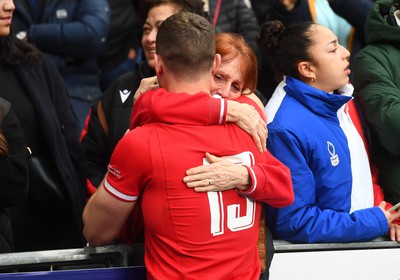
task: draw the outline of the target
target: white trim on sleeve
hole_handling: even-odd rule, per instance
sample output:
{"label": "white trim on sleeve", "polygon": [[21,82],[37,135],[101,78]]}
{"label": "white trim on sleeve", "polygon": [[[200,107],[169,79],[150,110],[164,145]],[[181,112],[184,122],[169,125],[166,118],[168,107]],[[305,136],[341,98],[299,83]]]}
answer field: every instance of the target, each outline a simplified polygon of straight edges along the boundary
{"label": "white trim on sleeve", "polygon": [[253,183],[252,182],[253,187],[252,189],[247,191],[246,194],[250,194],[254,192],[256,190],[257,186],[257,179],[255,175],[254,171],[249,165],[248,167],[248,171],[249,169],[252,175]]}
{"label": "white trim on sleeve", "polygon": [[108,191],[113,195],[118,198],[124,201],[131,202],[135,202],[138,198],[138,196],[130,196],[123,193],[122,193],[116,189],[112,186],[111,185],[107,180],[104,180],[104,186],[107,190]]}
{"label": "white trim on sleeve", "polygon": [[220,113],[219,124],[222,124],[224,113],[224,108],[225,106],[224,99],[221,98],[221,106]]}

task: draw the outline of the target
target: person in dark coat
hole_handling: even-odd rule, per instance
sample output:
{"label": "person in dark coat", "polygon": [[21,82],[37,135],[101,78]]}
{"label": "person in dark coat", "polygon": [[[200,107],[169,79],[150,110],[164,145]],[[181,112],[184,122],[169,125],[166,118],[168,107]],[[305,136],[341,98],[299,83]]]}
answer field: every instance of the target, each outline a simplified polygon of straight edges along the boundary
{"label": "person in dark coat", "polygon": [[34,0],[21,0],[15,1],[16,9],[13,16],[13,25],[19,39],[24,39],[33,44],[55,63],[63,78],[67,87],[73,111],[81,128],[92,104],[100,98],[102,94],[99,83],[99,71],[97,61],[97,57],[105,50],[109,24],[110,11],[107,0]]}
{"label": "person in dark coat", "polygon": [[10,103],[0,97],[0,179],[1,183],[0,194],[0,253],[8,253],[14,251],[14,246],[11,223],[7,207],[16,206],[22,204],[26,199],[28,195],[28,155],[22,129]]}
{"label": "person in dark coat", "polygon": [[146,60],[138,64],[134,64],[134,70],[122,75],[115,81],[111,85],[105,92],[101,100],[95,105],[91,109],[82,137],[82,141],[85,148],[88,161],[88,186],[90,190],[94,191],[102,181],[107,170],[107,166],[112,153],[116,145],[125,133],[129,126],[130,117],[134,101],[133,96],[142,79],[148,77],[155,75],[154,69],[150,68]]}
{"label": "person in dark coat", "polygon": [[[0,80],[1,87],[0,96],[12,104],[22,128],[26,143],[30,149],[32,157],[44,157],[54,168],[54,175],[58,175],[60,188],[64,191],[66,203],[55,207],[56,202],[50,200],[48,204],[38,204],[29,196],[23,205],[10,208],[10,212],[15,246],[16,251],[26,251],[82,247],[85,243],[82,232],[82,210],[87,198],[85,185],[86,171],[84,152],[83,148],[79,140],[80,130],[71,110],[65,85],[59,72],[53,63],[41,54],[37,48],[25,41],[17,40],[12,32],[0,32],[0,67],[1,71]],[[11,17],[15,7],[12,0],[6,0],[9,19],[8,24],[11,25]],[[30,192],[38,186],[30,184]]]}

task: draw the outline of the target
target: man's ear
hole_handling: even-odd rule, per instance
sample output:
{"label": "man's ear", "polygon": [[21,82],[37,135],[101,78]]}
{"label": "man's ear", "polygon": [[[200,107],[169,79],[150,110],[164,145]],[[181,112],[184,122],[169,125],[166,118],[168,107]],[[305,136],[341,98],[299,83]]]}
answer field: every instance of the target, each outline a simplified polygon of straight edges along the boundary
{"label": "man's ear", "polygon": [[220,54],[216,54],[214,58],[213,66],[212,67],[211,74],[215,74],[218,70],[220,66],[221,62],[221,56]]}
{"label": "man's ear", "polygon": [[163,73],[163,65],[161,57],[159,57],[156,53],[154,57],[155,63],[155,67],[156,75],[159,76]]}
{"label": "man's ear", "polygon": [[307,61],[303,61],[298,64],[298,71],[300,75],[300,77],[302,76],[308,79],[315,80],[316,78],[315,68],[313,64],[311,62]]}

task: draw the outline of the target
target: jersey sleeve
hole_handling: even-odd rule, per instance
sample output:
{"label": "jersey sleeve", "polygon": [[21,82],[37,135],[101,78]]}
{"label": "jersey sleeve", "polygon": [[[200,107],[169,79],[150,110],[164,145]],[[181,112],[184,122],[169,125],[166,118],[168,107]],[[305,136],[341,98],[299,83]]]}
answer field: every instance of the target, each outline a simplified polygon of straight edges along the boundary
{"label": "jersey sleeve", "polygon": [[289,169],[267,151],[263,155],[266,159],[266,163],[259,163],[252,166],[245,166],[248,170],[252,183],[251,188],[246,191],[240,191],[241,193],[258,201],[261,201],[270,205],[271,206],[278,208],[287,206],[293,203],[294,196],[290,172]]}
{"label": "jersey sleeve", "polygon": [[[157,89],[159,90],[149,91],[144,94],[135,102],[131,117],[130,129],[140,126],[144,124],[161,122],[162,123],[176,124],[199,125],[221,124],[225,122],[227,106],[227,101],[223,99],[211,97],[209,94],[202,92],[192,95],[185,93],[174,93],[168,92],[164,89]],[[183,108],[177,112],[176,107]]]}
{"label": "jersey sleeve", "polygon": [[113,196],[120,200],[128,202],[133,202],[137,200],[143,189],[151,179],[152,165],[150,152],[151,144],[148,140],[151,136],[151,134],[143,134],[141,133],[143,129],[139,128],[136,130],[131,131],[126,135],[125,135],[117,145],[112,155],[108,168],[108,172],[104,181],[104,187]]}

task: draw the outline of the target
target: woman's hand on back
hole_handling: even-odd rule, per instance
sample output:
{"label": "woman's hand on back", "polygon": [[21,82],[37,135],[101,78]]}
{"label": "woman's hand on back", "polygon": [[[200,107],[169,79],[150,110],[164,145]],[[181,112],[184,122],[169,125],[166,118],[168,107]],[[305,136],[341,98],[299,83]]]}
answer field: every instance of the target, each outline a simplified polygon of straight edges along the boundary
{"label": "woman's hand on back", "polygon": [[223,191],[235,188],[245,191],[251,187],[251,180],[247,168],[241,165],[235,164],[227,160],[222,159],[206,152],[206,159],[210,164],[200,166],[192,168],[186,171],[186,175],[183,180],[187,187],[192,188],[197,192],[219,191]]}

